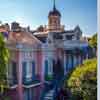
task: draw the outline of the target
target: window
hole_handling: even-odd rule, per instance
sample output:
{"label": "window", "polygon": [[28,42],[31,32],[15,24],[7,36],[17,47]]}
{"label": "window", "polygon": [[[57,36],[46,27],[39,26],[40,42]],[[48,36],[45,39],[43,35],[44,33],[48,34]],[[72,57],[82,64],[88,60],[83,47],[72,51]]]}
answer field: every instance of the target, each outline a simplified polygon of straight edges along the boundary
{"label": "window", "polygon": [[48,75],[48,60],[45,60],[45,75]]}
{"label": "window", "polygon": [[17,78],[17,71],[16,66],[16,62],[12,61],[12,75],[14,80],[18,79]]}
{"label": "window", "polygon": [[16,84],[17,80],[17,71],[16,67],[17,69],[16,62],[15,61],[11,61],[10,65],[9,66],[9,73],[8,71],[9,76],[8,76],[10,80],[9,80],[11,84]]}
{"label": "window", "polygon": [[77,59],[75,55],[73,57],[74,63],[74,67],[78,66],[77,65]]}
{"label": "window", "polygon": [[49,63],[48,66],[49,66],[48,70],[48,74],[52,75],[50,74],[52,74],[52,64],[53,66],[52,62],[53,64],[52,59],[49,59]]}
{"label": "window", "polygon": [[31,64],[32,64],[32,77],[34,80],[35,76],[35,62],[33,60]]}
{"label": "window", "polygon": [[54,20],[54,24],[57,24],[57,22],[58,21]]}
{"label": "window", "polygon": [[72,59],[72,57],[69,53],[68,58],[68,62],[67,60],[68,64],[68,69],[71,69],[72,67],[72,62],[73,64]]}
{"label": "window", "polygon": [[26,72],[27,62],[23,62],[22,64],[23,72],[23,78],[26,78]]}
{"label": "window", "polygon": [[32,66],[31,62],[29,62],[27,64],[26,71],[27,75],[26,73],[27,80],[28,79],[32,78]]}

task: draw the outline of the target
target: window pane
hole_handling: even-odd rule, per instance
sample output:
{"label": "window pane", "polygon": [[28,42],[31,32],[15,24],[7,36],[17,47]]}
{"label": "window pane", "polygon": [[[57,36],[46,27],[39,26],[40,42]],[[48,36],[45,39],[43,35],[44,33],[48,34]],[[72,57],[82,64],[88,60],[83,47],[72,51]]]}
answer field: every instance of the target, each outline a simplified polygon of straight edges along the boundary
{"label": "window pane", "polygon": [[49,61],[45,60],[45,75],[48,75],[48,62]]}
{"label": "window pane", "polygon": [[32,77],[34,80],[35,76],[35,63],[36,62],[32,61]]}
{"label": "window pane", "polygon": [[26,69],[27,63],[25,62],[22,63],[23,71],[23,78],[26,78]]}
{"label": "window pane", "polygon": [[15,82],[17,82],[17,71],[16,66],[16,62],[12,61],[12,75],[13,79],[11,79]]}

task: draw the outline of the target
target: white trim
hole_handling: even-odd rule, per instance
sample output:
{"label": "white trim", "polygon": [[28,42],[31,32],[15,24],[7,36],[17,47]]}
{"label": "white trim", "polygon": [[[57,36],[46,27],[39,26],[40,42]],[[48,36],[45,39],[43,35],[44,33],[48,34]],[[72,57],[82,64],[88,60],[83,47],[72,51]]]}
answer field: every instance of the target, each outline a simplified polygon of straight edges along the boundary
{"label": "white trim", "polygon": [[9,89],[13,89],[17,88],[18,85],[14,85],[9,87],[11,88]]}
{"label": "white trim", "polygon": [[38,83],[30,85],[26,86],[28,85],[23,85],[23,87],[28,88],[34,87],[38,86],[42,84],[42,82]]}

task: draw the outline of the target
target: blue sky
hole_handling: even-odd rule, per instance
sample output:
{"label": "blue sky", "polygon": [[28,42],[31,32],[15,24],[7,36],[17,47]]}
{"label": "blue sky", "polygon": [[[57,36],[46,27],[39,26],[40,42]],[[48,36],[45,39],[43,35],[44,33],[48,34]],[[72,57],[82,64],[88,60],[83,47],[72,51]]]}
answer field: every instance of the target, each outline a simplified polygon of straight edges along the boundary
{"label": "blue sky", "polygon": [[[30,29],[34,29],[40,25],[46,25],[48,21],[48,14],[51,9],[52,11],[53,4],[53,0],[0,0],[0,20],[4,23],[8,22],[9,23],[16,21],[20,23],[24,26],[28,26],[28,25],[32,28]],[[97,32],[97,0],[56,0],[56,5],[57,9],[61,12],[62,16],[61,21],[62,25],[64,25],[66,26],[66,30],[69,29],[73,29],[78,24],[83,32],[83,34],[90,35],[95,34],[93,33]]]}

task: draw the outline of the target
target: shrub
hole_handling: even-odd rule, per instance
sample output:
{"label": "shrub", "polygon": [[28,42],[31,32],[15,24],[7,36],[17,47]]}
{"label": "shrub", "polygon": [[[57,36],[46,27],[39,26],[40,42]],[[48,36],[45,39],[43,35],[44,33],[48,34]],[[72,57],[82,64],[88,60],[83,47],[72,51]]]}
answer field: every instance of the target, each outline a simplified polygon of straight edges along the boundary
{"label": "shrub", "polygon": [[88,60],[87,60],[82,64],[84,65],[81,65],[75,68],[69,76],[65,82],[65,87],[68,88],[71,93],[72,98],[74,98],[71,100],[96,100],[97,98],[97,60],[95,57],[94,59]]}

